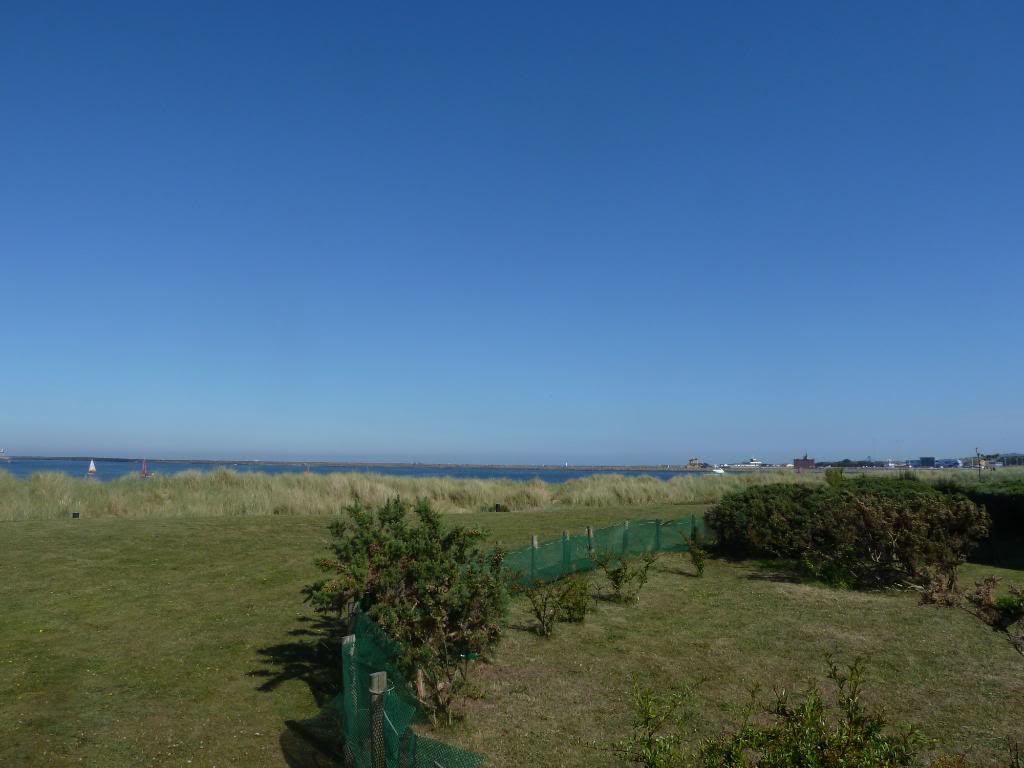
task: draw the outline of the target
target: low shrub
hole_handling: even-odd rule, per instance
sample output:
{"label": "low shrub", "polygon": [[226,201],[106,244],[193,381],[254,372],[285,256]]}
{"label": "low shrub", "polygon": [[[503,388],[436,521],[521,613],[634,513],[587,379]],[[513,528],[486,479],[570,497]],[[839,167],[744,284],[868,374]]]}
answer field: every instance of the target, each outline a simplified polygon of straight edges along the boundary
{"label": "low shrub", "polygon": [[589,582],[582,577],[570,577],[562,580],[563,588],[560,601],[560,612],[557,620],[572,623],[580,623],[584,621],[592,605]]}
{"label": "low shrub", "polygon": [[690,559],[698,577],[703,577],[706,565],[706,561],[707,555],[706,550],[697,543],[696,539],[690,537],[687,541]]}
{"label": "low shrub", "polygon": [[591,605],[591,598],[587,581],[580,577],[572,577],[550,582],[535,581],[531,586],[518,588],[517,591],[525,596],[530,606],[532,615],[536,621],[535,631],[542,637],[552,636],[556,622],[584,622]]}
{"label": "low shrub", "polygon": [[948,574],[955,584],[956,569],[988,531],[988,518],[984,511],[962,495],[947,495],[918,480],[855,479],[846,480],[841,486],[764,486],[727,496],[706,515],[707,522],[716,531],[719,545],[726,554],[780,558],[796,562],[805,573],[836,585],[863,587],[883,586],[906,580],[922,584],[936,568]]}
{"label": "low shrub", "polygon": [[934,569],[929,572],[927,580],[922,590],[921,603],[949,607],[954,607],[962,604],[962,595],[957,582],[955,571],[951,574],[950,572],[938,569]]}
{"label": "low shrub", "polygon": [[[730,732],[707,738],[694,751],[686,750],[687,731],[693,731],[691,699],[694,687],[660,692],[634,685],[631,695],[633,714],[629,736],[602,747],[616,755],[623,765],[650,768],[967,768],[963,754],[939,754],[927,762],[923,756],[925,741],[912,726],[891,723],[883,711],[865,704],[865,661],[860,657],[844,668],[828,656],[826,676],[831,685],[830,693],[811,683],[797,696],[777,687],[772,698],[763,702],[755,688],[743,724]],[[1010,768],[1021,768],[1019,746],[1010,743]]]}
{"label": "low shrub", "polygon": [[984,621],[991,626],[1002,631],[1008,631],[1010,627],[1024,619],[1024,589],[1013,585],[1008,587],[1009,595],[996,596],[999,580],[996,576],[988,576],[981,581],[977,582],[975,591],[969,598],[976,614]]}
{"label": "low shrub", "polygon": [[547,582],[537,581],[532,585],[519,590],[526,597],[531,609],[531,613],[536,621],[535,632],[544,638],[553,634],[555,624],[558,620],[562,611],[561,600],[561,585],[557,582]]}
{"label": "low shrub", "polygon": [[760,707],[768,722],[748,722],[733,733],[709,739],[701,746],[699,762],[704,768],[794,768],[798,766],[813,766],[817,768],[888,768],[920,765],[921,739],[911,727],[892,727],[882,711],[869,708],[863,702],[864,660],[859,658],[843,670],[829,657],[827,677],[834,687],[834,697],[828,698],[815,686],[809,686],[801,697],[791,698],[785,690],[777,691],[773,701]]}
{"label": "low shrub", "polygon": [[646,552],[638,556],[626,556],[604,550],[591,553],[591,558],[597,568],[602,571],[611,589],[611,599],[620,602],[636,602],[639,598],[639,594],[648,581],[650,569],[659,556],[658,552]]}
{"label": "low shrub", "polygon": [[644,768],[676,768],[685,764],[682,751],[684,710],[691,698],[692,689],[674,689],[663,693],[634,683],[631,693],[633,715],[631,732],[627,737],[608,745],[604,748],[616,755],[623,763]]}
{"label": "low shrub", "polygon": [[507,602],[502,549],[485,555],[478,546],[483,536],[480,531],[462,526],[445,526],[438,512],[425,499],[414,507],[396,498],[372,511],[355,504],[330,528],[333,538],[330,555],[317,563],[327,577],[305,588],[307,600],[344,626],[357,605],[402,648],[402,655],[396,661],[409,680],[421,681],[416,694],[435,720],[439,716],[450,723],[451,709],[466,681],[461,671],[464,659],[489,649],[498,639],[505,622]]}

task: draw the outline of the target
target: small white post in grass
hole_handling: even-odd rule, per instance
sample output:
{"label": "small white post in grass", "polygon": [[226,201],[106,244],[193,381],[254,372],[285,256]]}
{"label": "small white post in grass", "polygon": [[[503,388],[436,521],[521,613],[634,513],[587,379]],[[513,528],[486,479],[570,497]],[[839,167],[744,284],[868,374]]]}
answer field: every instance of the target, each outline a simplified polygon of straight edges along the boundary
{"label": "small white post in grass", "polygon": [[531,585],[536,579],[536,558],[538,546],[538,536],[534,533],[531,540],[531,570],[530,577]]}
{"label": "small white post in grass", "polygon": [[371,716],[371,765],[375,768],[387,768],[387,761],[385,731],[385,695],[387,691],[387,672],[382,672],[371,673],[369,677],[369,685]]}

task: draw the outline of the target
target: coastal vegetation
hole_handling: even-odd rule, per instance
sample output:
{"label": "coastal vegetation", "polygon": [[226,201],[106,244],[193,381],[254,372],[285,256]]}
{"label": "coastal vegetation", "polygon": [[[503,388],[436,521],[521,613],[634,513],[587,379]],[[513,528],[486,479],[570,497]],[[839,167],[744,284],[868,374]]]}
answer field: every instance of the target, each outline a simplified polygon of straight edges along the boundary
{"label": "coastal vegetation", "polygon": [[102,482],[55,473],[40,473],[23,480],[0,470],[0,521],[71,518],[76,512],[82,518],[122,517],[131,518],[182,517],[336,515],[355,502],[376,507],[396,497],[411,500],[425,499],[443,512],[471,512],[500,509],[513,511],[554,506],[571,507],[596,507],[650,505],[712,504],[729,492],[764,483],[818,483],[817,476],[780,472],[765,472],[731,475],[692,475],[663,480],[647,476],[593,475],[558,484],[500,479],[459,479],[448,477],[411,477],[357,473],[304,473],[270,474],[219,470],[208,473],[193,471],[149,478],[127,477]]}
{"label": "coastal vegetation", "polygon": [[957,569],[989,533],[990,519],[986,511],[960,493],[944,493],[933,486],[910,479],[861,479],[815,486],[768,485],[725,496],[707,515],[707,522],[716,535],[719,549],[733,556],[770,557],[790,562],[802,573],[834,585],[875,588],[906,582],[922,585],[938,574],[949,584],[956,584]]}

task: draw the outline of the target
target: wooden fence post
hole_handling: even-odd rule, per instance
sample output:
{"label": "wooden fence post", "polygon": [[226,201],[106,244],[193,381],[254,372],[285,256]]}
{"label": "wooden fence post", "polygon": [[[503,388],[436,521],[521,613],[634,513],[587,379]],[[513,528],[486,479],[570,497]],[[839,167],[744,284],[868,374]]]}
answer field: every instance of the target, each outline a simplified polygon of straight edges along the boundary
{"label": "wooden fence post", "polygon": [[371,712],[371,764],[373,768],[387,768],[385,705],[385,700],[387,689],[387,672],[370,673],[369,680],[370,706]]}
{"label": "wooden fence post", "polygon": [[628,550],[629,524],[629,522],[627,519],[624,523],[623,537],[622,542],[622,555],[625,556]]}
{"label": "wooden fence post", "polygon": [[563,530],[562,535],[562,575],[563,577],[574,570],[570,550],[570,540],[568,530]]}
{"label": "wooden fence post", "polygon": [[655,537],[654,552],[661,552],[661,531],[662,523],[661,519],[655,519]]}
{"label": "wooden fence post", "polygon": [[531,541],[531,571],[530,578],[531,584],[536,581],[536,561],[538,545],[538,538],[536,534],[533,534]]}
{"label": "wooden fence post", "polygon": [[354,664],[353,660],[357,635],[351,634],[342,638],[342,673],[345,692],[350,701],[348,706],[344,707],[346,715],[344,723],[345,729],[343,751],[344,765],[350,768],[355,767],[355,754],[352,747],[358,740],[358,731],[356,722],[348,722],[355,717],[348,717],[349,709],[353,715],[358,711],[358,692],[355,686]]}

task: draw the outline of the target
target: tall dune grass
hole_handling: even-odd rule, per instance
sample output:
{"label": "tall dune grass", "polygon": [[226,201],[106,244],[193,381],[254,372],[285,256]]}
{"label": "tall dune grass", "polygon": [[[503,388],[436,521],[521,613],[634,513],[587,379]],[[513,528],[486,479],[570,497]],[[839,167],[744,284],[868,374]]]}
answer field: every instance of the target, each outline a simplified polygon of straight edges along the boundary
{"label": "tall dune grass", "polygon": [[513,510],[559,505],[596,507],[618,505],[712,503],[728,492],[767,482],[815,482],[814,478],[782,472],[721,476],[685,476],[665,481],[654,478],[601,475],[583,477],[559,485],[537,481],[459,479],[447,477],[403,477],[361,473],[297,474],[239,473],[223,469],[208,473],[192,471],[150,478],[128,477],[102,482],[55,473],[38,473],[24,480],[0,470],[0,521],[68,518],[76,511],[83,517],[128,517],[316,515],[334,515],[358,500],[374,506],[396,496],[410,499],[427,498],[443,511],[475,511],[501,504]]}

